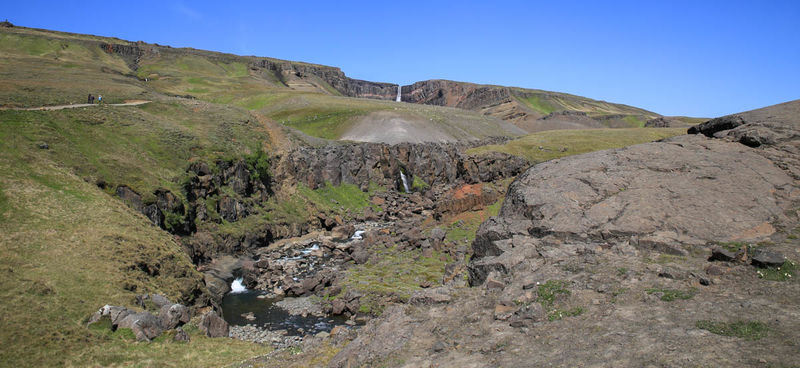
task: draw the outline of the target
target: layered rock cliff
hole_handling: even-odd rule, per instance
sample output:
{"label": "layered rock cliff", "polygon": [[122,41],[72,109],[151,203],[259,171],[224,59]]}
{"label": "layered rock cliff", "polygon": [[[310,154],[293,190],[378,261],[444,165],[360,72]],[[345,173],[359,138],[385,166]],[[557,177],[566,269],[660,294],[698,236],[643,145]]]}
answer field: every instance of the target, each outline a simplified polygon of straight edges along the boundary
{"label": "layered rock cliff", "polygon": [[274,59],[232,55],[198,50],[148,44],[143,42],[129,43],[115,43],[97,42],[96,44],[107,53],[116,54],[123,58],[131,69],[135,71],[139,68],[139,61],[171,55],[193,55],[226,62],[239,62],[246,63],[252,73],[267,72],[288,88],[326,93],[331,93],[330,87],[343,96],[389,100],[395,100],[397,93],[398,84],[383,83],[352,79],[346,76],[339,68],[319,65]]}

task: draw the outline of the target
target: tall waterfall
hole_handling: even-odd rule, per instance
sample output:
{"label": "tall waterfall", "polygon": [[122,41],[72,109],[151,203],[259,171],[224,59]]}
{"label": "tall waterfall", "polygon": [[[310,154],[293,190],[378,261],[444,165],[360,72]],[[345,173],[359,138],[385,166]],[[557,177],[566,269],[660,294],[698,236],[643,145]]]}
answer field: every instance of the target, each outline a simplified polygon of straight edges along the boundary
{"label": "tall waterfall", "polygon": [[407,178],[403,172],[402,171],[400,172],[401,178],[405,192],[406,193],[410,193],[409,187],[407,182]]}
{"label": "tall waterfall", "polygon": [[396,102],[401,102],[401,87],[402,86],[398,85],[398,89],[397,93]]}

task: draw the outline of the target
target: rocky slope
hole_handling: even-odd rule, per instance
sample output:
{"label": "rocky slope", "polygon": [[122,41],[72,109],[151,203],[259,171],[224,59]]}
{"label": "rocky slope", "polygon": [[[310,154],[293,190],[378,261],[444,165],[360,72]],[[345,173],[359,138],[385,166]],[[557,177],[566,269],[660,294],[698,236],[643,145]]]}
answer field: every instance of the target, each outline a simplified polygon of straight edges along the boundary
{"label": "rocky slope", "polygon": [[443,80],[429,80],[402,87],[402,101],[406,102],[455,107],[470,110],[511,122],[523,129],[530,132],[555,129],[571,129],[605,127],[627,127],[644,125],[645,121],[660,116],[652,112],[620,104],[614,104],[562,93],[507,87],[475,84]]}
{"label": "rocky slope", "polygon": [[427,299],[418,306],[393,308],[371,323],[329,363],[335,367],[364,364],[386,364],[390,366],[465,366],[470,367],[548,365],[563,366],[790,366],[796,363],[800,285],[793,277],[796,264],[786,260],[800,260],[799,244],[794,233],[797,225],[800,100],[713,120],[690,130],[694,133],[664,141],[558,159],[531,167],[511,185],[499,215],[480,225],[468,270],[471,289],[456,291],[447,285],[429,292],[445,296]]}
{"label": "rocky slope", "polygon": [[330,93],[330,87],[341,95],[351,97],[393,100],[397,93],[397,84],[383,83],[352,79],[346,76],[339,68],[333,67],[267,58],[248,57],[204,51],[186,48],[174,48],[140,42],[134,43],[113,43],[97,42],[97,46],[109,53],[120,55],[128,64],[132,70],[137,70],[142,63],[155,62],[162,56],[166,58],[178,56],[198,56],[226,63],[241,62],[246,63],[250,72],[254,74],[268,74],[270,78],[278,81],[285,86],[297,90]]}

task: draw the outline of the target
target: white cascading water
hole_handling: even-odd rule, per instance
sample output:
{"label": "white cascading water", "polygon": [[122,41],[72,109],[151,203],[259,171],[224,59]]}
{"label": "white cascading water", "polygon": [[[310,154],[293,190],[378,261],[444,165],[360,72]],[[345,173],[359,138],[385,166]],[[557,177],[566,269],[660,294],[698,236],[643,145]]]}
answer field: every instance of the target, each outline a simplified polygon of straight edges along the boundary
{"label": "white cascading water", "polygon": [[401,102],[401,87],[402,86],[398,85],[398,90],[396,100],[396,102]]}
{"label": "white cascading water", "polygon": [[407,179],[404,173],[402,171],[400,172],[401,178],[405,192],[406,193],[410,193],[409,187],[407,181]]}
{"label": "white cascading water", "polygon": [[246,287],[242,284],[243,279],[241,278],[237,278],[232,282],[231,287],[231,293],[241,293],[247,291]]}
{"label": "white cascading water", "polygon": [[355,231],[351,238],[351,240],[362,240],[363,238],[363,236],[362,235],[366,232],[362,230],[358,230],[356,231]]}

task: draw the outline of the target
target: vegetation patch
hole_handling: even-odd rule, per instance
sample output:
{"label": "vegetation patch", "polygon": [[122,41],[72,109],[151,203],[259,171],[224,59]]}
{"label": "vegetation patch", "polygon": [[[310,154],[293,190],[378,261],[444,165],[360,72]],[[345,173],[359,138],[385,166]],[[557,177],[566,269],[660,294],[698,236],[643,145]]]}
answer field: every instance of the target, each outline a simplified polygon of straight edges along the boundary
{"label": "vegetation patch", "polygon": [[797,265],[794,261],[786,260],[781,267],[773,268],[768,268],[760,269],[756,271],[759,277],[759,278],[772,281],[787,281],[792,280],[795,276],[798,269]]}
{"label": "vegetation patch", "polygon": [[434,251],[431,257],[425,257],[419,249],[405,250],[393,245],[393,247],[377,250],[367,263],[350,267],[345,273],[342,294],[351,289],[366,294],[361,299],[362,313],[378,314],[382,311],[381,298],[392,295],[402,301],[407,301],[413,292],[422,288],[420,284],[427,283],[436,285],[440,283],[444,274],[444,266],[450,261],[449,257],[442,253]]}
{"label": "vegetation patch", "polygon": [[578,306],[567,310],[557,309],[549,312],[547,317],[549,321],[561,320],[566,317],[572,317],[580,315],[586,310],[582,307]]}
{"label": "vegetation patch", "polygon": [[478,147],[467,150],[467,153],[477,155],[489,152],[501,152],[525,158],[533,164],[567,156],[607,149],[624,147],[636,144],[644,143],[679,135],[685,134],[686,128],[627,128],[625,129],[596,129],[574,130],[554,130],[535,133],[518,139],[513,140],[501,145],[490,145]]}
{"label": "vegetation patch", "polygon": [[657,288],[650,288],[645,291],[650,295],[654,295],[652,294],[660,295],[660,299],[663,301],[669,302],[680,299],[681,300],[687,300],[693,298],[697,290],[693,288],[686,290],[675,289]]}
{"label": "vegetation patch", "polygon": [[769,327],[765,324],[759,321],[742,321],[726,322],[706,320],[701,320],[696,322],[696,327],[702,329],[706,330],[715,334],[725,336],[731,336],[753,341],[766,337],[769,331]]}
{"label": "vegetation patch", "polygon": [[537,288],[537,300],[541,305],[547,309],[551,308],[554,304],[559,295],[563,295],[567,296],[571,293],[568,288],[569,283],[567,281],[559,280],[549,280]]}
{"label": "vegetation patch", "polygon": [[370,193],[361,191],[357,185],[351,184],[343,184],[336,187],[327,182],[325,186],[313,190],[302,184],[298,186],[298,192],[304,197],[314,204],[316,208],[324,212],[343,213],[347,212],[354,213],[362,213],[364,209],[369,206],[374,206],[369,202]]}

